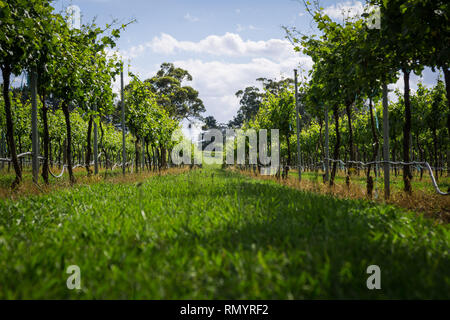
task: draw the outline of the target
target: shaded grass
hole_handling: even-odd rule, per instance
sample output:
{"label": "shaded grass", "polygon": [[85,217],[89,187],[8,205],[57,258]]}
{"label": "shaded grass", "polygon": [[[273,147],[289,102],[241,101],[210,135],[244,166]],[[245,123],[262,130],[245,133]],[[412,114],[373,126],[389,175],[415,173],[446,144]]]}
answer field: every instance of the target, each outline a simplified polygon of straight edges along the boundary
{"label": "shaded grass", "polygon": [[[408,213],[391,206],[376,204],[361,200],[346,200],[297,190],[269,181],[255,180],[229,171],[215,170],[199,170],[179,175],[155,176],[138,185],[104,182],[17,200],[0,200],[0,298],[141,299],[272,299],[335,298],[341,299],[420,298],[450,299],[450,261],[449,252],[450,230],[448,225],[437,225],[435,221]],[[82,291],[71,291],[66,288],[66,267],[76,264],[81,268]],[[366,268],[372,264],[380,265],[382,290],[369,291],[366,286]]]}

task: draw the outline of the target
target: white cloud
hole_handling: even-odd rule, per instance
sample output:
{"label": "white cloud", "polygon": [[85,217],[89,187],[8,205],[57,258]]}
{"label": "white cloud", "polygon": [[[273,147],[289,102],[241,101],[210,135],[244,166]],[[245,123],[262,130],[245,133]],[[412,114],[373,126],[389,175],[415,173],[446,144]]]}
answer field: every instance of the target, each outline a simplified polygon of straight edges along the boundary
{"label": "white cloud", "polygon": [[225,122],[232,119],[239,107],[239,100],[234,96],[235,92],[248,86],[257,85],[256,79],[260,77],[281,79],[291,76],[294,68],[301,64],[306,68],[310,68],[313,62],[307,57],[301,57],[293,55],[282,62],[276,62],[266,58],[255,58],[247,63],[231,63],[220,61],[214,61],[206,62],[198,59],[194,59],[175,61],[175,65],[183,68],[189,71],[193,77],[192,86],[198,90],[207,110],[206,115],[212,115],[220,122]]}
{"label": "white cloud", "polygon": [[192,14],[188,13],[184,16],[184,19],[190,22],[198,22],[199,20],[200,19],[196,17],[191,15]]}
{"label": "white cloud", "polygon": [[[162,34],[148,42],[131,48],[123,53],[124,56],[134,58],[149,54],[159,54],[164,55],[164,61],[171,61],[169,55],[174,55],[172,62],[177,66],[188,70],[193,77],[193,82],[189,84],[198,90],[207,110],[205,115],[212,115],[220,122],[228,122],[236,113],[239,107],[239,101],[235,96],[235,92],[248,86],[257,85],[256,79],[260,77],[281,79],[279,78],[292,76],[293,69],[299,66],[308,71],[312,66],[312,59],[294,51],[291,43],[284,39],[271,39],[263,41],[243,40],[238,34],[227,33],[221,36],[211,35],[199,41],[181,41],[168,34]],[[155,72],[155,66],[145,66],[134,66],[145,75]],[[189,59],[182,56],[187,53],[192,53],[200,57],[194,59]],[[235,58],[239,58],[239,62],[236,62]]]}
{"label": "white cloud", "polygon": [[240,14],[241,12],[241,10],[239,9],[237,9],[235,10],[236,14]]}
{"label": "white cloud", "polygon": [[180,41],[168,34],[162,33],[161,35],[154,38],[147,43],[132,47],[124,53],[124,56],[134,58],[144,54],[147,49],[151,49],[154,53],[163,54],[172,54],[186,52],[198,54],[205,54],[217,56],[244,57],[246,56],[253,57],[263,56],[278,60],[282,60],[292,55],[293,51],[291,43],[287,40],[283,39],[272,39],[264,41],[256,41],[248,40],[244,41],[238,34],[232,33],[227,33],[221,36],[211,35],[197,42],[187,41]]}
{"label": "white cloud", "polygon": [[358,15],[361,15],[364,11],[364,5],[359,1],[351,2],[353,1],[347,1],[339,3],[330,6],[324,9],[324,13],[328,15],[331,18],[340,19],[338,18],[349,17],[354,17]]}

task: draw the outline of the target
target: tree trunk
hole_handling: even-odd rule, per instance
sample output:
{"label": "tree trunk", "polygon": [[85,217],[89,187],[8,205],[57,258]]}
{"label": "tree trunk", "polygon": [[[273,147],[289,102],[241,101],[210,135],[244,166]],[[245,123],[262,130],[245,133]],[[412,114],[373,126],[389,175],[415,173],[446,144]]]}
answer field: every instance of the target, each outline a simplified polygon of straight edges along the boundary
{"label": "tree trunk", "polygon": [[[289,135],[286,135],[287,148],[288,156],[288,160],[287,165],[290,166],[291,164],[291,152],[289,140]],[[300,165],[300,164],[301,163],[297,164]]]}
{"label": "tree trunk", "polygon": [[[410,145],[411,123],[411,114],[410,91],[410,86],[409,81],[410,75],[410,71],[404,68],[402,70],[404,74],[404,91],[405,113],[405,120],[403,134],[403,158],[406,163],[410,162]],[[412,177],[410,165],[405,165],[403,171],[404,191],[410,194],[412,191],[411,181]]]}
{"label": "tree trunk", "polygon": [[70,116],[68,104],[66,102],[62,102],[62,107],[65,118],[66,125],[67,139],[66,151],[67,163],[70,181],[71,185],[75,183],[75,178],[73,174],[72,165],[72,146],[71,131]]}
{"label": "tree trunk", "polygon": [[160,170],[161,168],[161,156],[160,149],[156,146],[155,145],[156,155],[157,169]]}
{"label": "tree trunk", "polygon": [[103,154],[104,152],[105,162],[104,168],[105,170],[105,178],[106,178],[108,170],[108,164],[109,158],[108,160],[108,155],[107,151],[103,148],[102,147]]}
{"label": "tree trunk", "polygon": [[[351,116],[351,107],[353,103],[354,102],[348,101],[346,104],[346,112],[348,120],[349,134],[349,139],[350,157],[350,161],[355,161],[355,151],[353,137],[352,119]],[[352,168],[352,167],[351,163],[349,167]]]}
{"label": "tree trunk", "polygon": [[53,159],[52,144],[50,138],[49,139],[49,164],[52,168],[53,166]]}
{"label": "tree trunk", "polygon": [[46,95],[45,90],[42,94],[41,98],[42,104],[42,115],[43,127],[44,157],[44,161],[42,169],[42,177],[45,183],[48,184],[49,182],[49,147],[50,149],[49,144],[50,144],[49,140],[48,117],[47,118],[48,113],[48,109],[46,103]]}
{"label": "tree trunk", "polygon": [[[372,101],[370,98],[369,102],[370,120],[372,135],[374,140],[373,151],[371,162],[372,162],[376,161],[378,154],[379,146],[379,142],[378,137],[375,126],[373,111]],[[372,193],[374,185],[373,184],[373,179],[370,174],[371,167],[370,163],[368,166],[367,175],[367,195],[372,198]]]}
{"label": "tree trunk", "polygon": [[432,132],[433,142],[433,151],[434,157],[435,175],[436,180],[437,182],[439,178],[438,175],[438,140],[437,135],[436,128],[433,128]]}
{"label": "tree trunk", "polygon": [[167,149],[164,147],[162,147],[161,153],[162,161],[162,165],[165,170],[167,167]]}
{"label": "tree trunk", "polygon": [[90,169],[91,149],[91,136],[93,121],[93,119],[92,114],[89,119],[88,125],[87,138],[87,147],[85,159],[85,167],[87,171],[88,176],[90,176],[92,174],[92,170]]}
{"label": "tree trunk", "polygon": [[157,147],[153,145],[152,144],[152,148],[153,162],[152,160],[153,164],[153,169],[154,173],[156,171],[157,159]]}
{"label": "tree trunk", "polygon": [[[104,146],[103,141],[104,136],[104,132],[101,121],[99,121],[99,126],[101,134],[100,139],[100,143],[99,145],[102,150],[105,154],[105,164],[104,166],[107,171],[108,167],[108,159],[107,152]],[[106,177],[106,172],[105,175]]]}
{"label": "tree trunk", "polygon": [[[291,166],[291,152],[289,140],[289,134],[286,135],[287,148],[288,156],[287,163],[285,167],[284,174],[284,178],[286,179],[288,178],[289,168],[290,164]],[[297,164],[300,166],[300,163]],[[300,159],[302,159],[301,156]]]}
{"label": "tree trunk", "polygon": [[139,171],[139,138],[136,137],[135,142],[135,159],[136,173],[140,172]]}
{"label": "tree trunk", "polygon": [[[338,106],[336,103],[333,108],[334,117],[335,123],[336,138],[336,142],[334,148],[334,155],[333,153],[334,160],[338,160],[339,158],[340,141],[339,122]],[[333,162],[333,166],[330,179],[330,186],[334,186],[334,179],[336,174],[337,166],[337,162]]]}
{"label": "tree trunk", "polygon": [[149,143],[147,141],[146,146],[146,152],[148,160],[148,164],[147,165],[148,171],[151,171],[151,158],[150,156],[148,147]]}
{"label": "tree trunk", "polygon": [[[23,153],[22,152],[22,148],[21,137],[19,134],[18,138],[18,142],[19,154]],[[20,169],[21,169],[22,172],[23,168],[23,158],[19,158],[21,159],[18,159]]]}
{"label": "tree trunk", "polygon": [[446,89],[447,103],[447,104],[449,108],[449,112],[447,118],[447,125],[448,135],[450,139],[450,70],[449,68],[444,66],[445,67],[442,67],[444,75]]}
{"label": "tree trunk", "polygon": [[[417,133],[416,138],[416,143],[418,148],[419,154],[419,156],[420,162],[424,162],[423,151],[423,150],[420,144],[419,140],[419,136]],[[423,176],[423,169],[421,166],[420,171],[420,180],[422,180]]]}
{"label": "tree trunk", "polygon": [[322,133],[323,129],[323,122],[321,118],[319,121],[319,141],[320,149],[322,152],[323,155],[325,153],[324,149],[325,147],[324,148],[323,135]]}
{"label": "tree trunk", "polygon": [[11,102],[9,93],[11,70],[8,66],[2,69],[3,83],[3,95],[5,107],[5,112],[7,132],[6,132],[9,151],[13,165],[15,171],[16,177],[12,184],[12,188],[14,188],[21,182],[22,178],[22,173],[17,156],[15,143],[14,136],[14,128],[12,119],[11,106]]}
{"label": "tree trunk", "polygon": [[[61,169],[61,153],[62,151],[61,142],[59,139],[58,144],[58,154],[57,158],[58,164],[58,169]],[[62,160],[65,161],[65,159]]]}

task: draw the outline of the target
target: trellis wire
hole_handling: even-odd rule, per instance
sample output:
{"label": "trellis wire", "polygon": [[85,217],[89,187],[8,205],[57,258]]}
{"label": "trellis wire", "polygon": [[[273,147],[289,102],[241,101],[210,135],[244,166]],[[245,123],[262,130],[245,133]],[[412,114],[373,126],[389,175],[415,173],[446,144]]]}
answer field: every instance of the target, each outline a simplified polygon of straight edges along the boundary
{"label": "trellis wire", "polygon": [[[19,159],[27,156],[31,156],[34,154],[31,152],[27,152],[17,155],[18,160]],[[12,162],[12,159],[6,158],[0,158],[0,162]],[[44,157],[40,156],[39,155],[38,159],[42,160],[46,159]]]}
{"label": "trellis wire", "polygon": [[[56,175],[51,172],[50,167],[48,170],[51,175],[55,178],[61,178],[63,175],[65,170],[68,166],[64,164],[61,173],[58,175]],[[85,164],[77,164],[71,169],[75,169],[81,167],[85,167]],[[111,170],[114,170],[117,166],[121,166],[124,164],[120,163],[115,163]],[[131,163],[132,171],[133,173],[133,163],[127,162],[126,164],[125,162],[125,167],[129,167]],[[94,166],[94,162],[92,162],[91,161],[90,166]]]}
{"label": "trellis wire", "polygon": [[[62,177],[65,171],[68,166],[63,164],[62,168],[61,173],[57,175],[52,172],[49,166],[48,170],[51,176],[58,179]],[[18,159],[33,155],[33,153],[31,152],[27,152],[17,155]],[[127,167],[131,165],[132,169],[131,169],[133,173],[134,167],[134,166],[133,162],[126,162],[124,167]],[[72,169],[75,169],[81,167],[85,167],[86,164],[83,164],[79,163],[72,167]],[[0,158],[0,162],[11,162],[12,160],[8,158]],[[115,167],[124,165],[122,164],[124,163],[115,163],[112,168],[113,171]],[[95,161],[89,162],[89,166],[93,166],[95,163]],[[38,157],[39,160],[45,160],[45,157],[39,156]],[[100,152],[97,158],[101,158],[102,152]],[[55,163],[58,164],[62,164],[60,163]],[[107,161],[111,163],[109,160]]]}
{"label": "trellis wire", "polygon": [[[432,168],[428,162],[408,162],[408,163],[400,161],[387,161],[383,160],[379,161],[374,161],[365,163],[361,161],[344,161],[340,159],[324,159],[334,163],[339,163],[342,167],[346,167],[348,163],[349,164],[354,164],[359,165],[363,167],[371,165],[375,165],[377,166],[381,164],[399,165],[403,166],[410,165],[416,166],[420,168],[426,168],[429,174],[434,188],[438,194],[446,196],[450,194],[449,192],[446,193],[441,191],[438,185],[434,176]],[[62,171],[58,176],[52,173],[49,167],[49,173],[55,178],[61,178],[67,165],[63,165]],[[32,152],[28,152],[17,155],[17,158],[20,158],[28,156],[32,156]],[[127,161],[125,164],[121,163],[115,163],[112,170],[120,165],[125,167],[131,165]],[[0,158],[0,161],[11,162],[11,159],[4,158]],[[74,169],[85,166],[85,164],[78,164],[73,167]],[[290,168],[302,168],[302,166],[295,165],[297,166],[287,166]],[[40,155],[38,158],[41,160],[46,159]],[[134,164],[135,163],[131,162],[132,170],[134,169]],[[319,165],[324,164],[324,162],[319,162],[316,167]],[[90,162],[90,166],[94,165],[94,162]],[[100,157],[102,153],[97,156]]]}
{"label": "trellis wire", "polygon": [[[446,196],[450,194],[449,192],[445,193],[440,190],[435,178],[433,172],[432,168],[428,162],[415,162],[417,161],[412,162],[392,161],[387,161],[383,160],[379,161],[374,161],[365,163],[361,161],[349,161],[345,162],[342,160],[328,159],[328,161],[334,163],[338,163],[341,165],[341,169],[349,164],[354,164],[359,165],[363,167],[371,165],[375,165],[377,166],[380,164],[385,164],[406,166],[407,165],[416,166],[419,168],[423,168],[427,169],[431,179],[434,188],[438,194]],[[325,162],[323,161],[316,164],[315,167],[323,166]],[[294,166],[289,166],[289,168],[296,168],[300,167],[296,165]],[[304,166],[300,166],[302,168]]]}

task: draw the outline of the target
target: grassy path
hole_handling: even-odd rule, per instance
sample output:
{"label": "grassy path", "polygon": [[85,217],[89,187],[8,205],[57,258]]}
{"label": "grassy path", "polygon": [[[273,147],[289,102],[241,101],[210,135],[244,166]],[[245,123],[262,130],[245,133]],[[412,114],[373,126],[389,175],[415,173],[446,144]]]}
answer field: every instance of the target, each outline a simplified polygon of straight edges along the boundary
{"label": "grassy path", "polygon": [[[163,299],[190,298],[246,299],[361,298],[450,298],[450,225],[435,225],[435,221],[400,211],[393,207],[356,200],[344,200],[300,191],[268,181],[252,179],[227,171],[206,169],[178,175],[156,176],[139,185],[104,182],[17,200],[0,200],[0,298],[69,298],[74,299],[97,298]],[[381,290],[368,291],[366,267],[373,264],[381,267]],[[81,290],[67,290],[68,265],[78,265],[81,270]]]}

